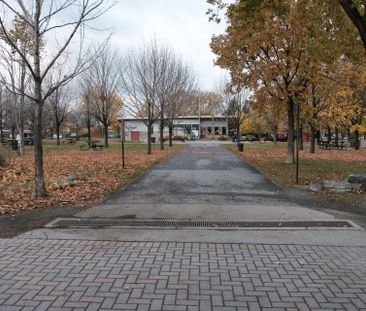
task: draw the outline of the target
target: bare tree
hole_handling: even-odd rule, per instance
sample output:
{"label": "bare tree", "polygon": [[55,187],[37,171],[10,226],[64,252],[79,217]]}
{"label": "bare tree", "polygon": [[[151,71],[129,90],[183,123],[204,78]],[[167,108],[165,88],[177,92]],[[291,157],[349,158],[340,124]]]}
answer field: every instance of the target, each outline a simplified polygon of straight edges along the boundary
{"label": "bare tree", "polygon": [[57,145],[60,145],[60,134],[61,127],[65,120],[70,107],[71,97],[71,90],[65,86],[61,86],[56,89],[54,93],[47,99],[46,105],[49,109],[54,127],[57,141]]}
{"label": "bare tree", "polygon": [[[35,157],[35,191],[36,197],[46,197],[46,191],[43,167],[42,128],[42,117],[44,102],[59,87],[66,84],[87,67],[93,58],[90,54],[84,52],[84,32],[86,23],[96,19],[109,8],[105,0],[62,0],[58,1],[54,0],[47,1],[37,0],[23,1],[1,0],[0,5],[2,15],[0,19],[0,31],[5,42],[24,63],[32,78],[33,84],[32,93],[27,95],[34,103],[34,125],[33,129]],[[16,41],[12,38],[10,25],[6,18],[15,16],[28,25],[29,30],[32,35],[33,39],[30,53],[25,54]],[[44,80],[55,66],[63,71],[62,79],[45,89]],[[46,58],[42,54],[42,46],[53,38],[55,39],[54,51],[49,53]],[[73,63],[69,55],[72,55],[70,47],[71,42],[79,43],[79,52]],[[78,35],[81,40],[74,40]]]}
{"label": "bare tree", "polygon": [[190,101],[191,95],[195,89],[195,80],[192,71],[189,66],[185,65],[180,61],[176,61],[175,69],[172,75],[172,83],[171,92],[169,97],[167,101],[166,116],[166,121],[169,131],[169,146],[172,147],[172,143],[173,131],[174,120],[180,115],[184,112],[185,106]]}
{"label": "bare tree", "polygon": [[0,84],[0,143],[1,145],[4,141],[4,125],[6,110],[6,104],[5,91],[4,87]]}
{"label": "bare tree", "polygon": [[232,93],[231,97],[229,91],[227,94],[226,100],[228,100],[227,105],[225,109],[225,114],[236,130],[237,136],[237,145],[239,145],[241,135],[240,128],[244,121],[247,113],[249,112],[249,97],[250,93],[248,89],[244,89],[237,92]]}
{"label": "bare tree", "polygon": [[[3,71],[0,75],[3,83],[12,94],[12,112],[14,116],[15,127],[18,135],[17,139],[19,138],[20,155],[24,155],[24,143],[23,139],[24,135],[25,117],[25,102],[26,104],[25,96],[26,88],[29,83],[30,77],[25,64],[24,60],[18,57],[13,49],[3,49],[1,54],[2,62],[4,66]],[[9,35],[11,38],[17,45],[24,55],[29,54],[31,47],[33,37],[31,35],[27,24],[16,16],[12,22],[12,26],[9,30]],[[0,31],[0,37],[7,42],[7,38]]]}
{"label": "bare tree", "polygon": [[78,113],[80,117],[81,118],[77,118],[81,121],[79,123],[87,128],[87,133],[88,141],[91,141],[91,129],[93,120],[92,111],[92,100],[93,94],[89,84],[82,84],[82,101],[78,108]]}
{"label": "bare tree", "polygon": [[122,103],[117,93],[117,88],[119,84],[119,79],[117,65],[117,52],[107,48],[99,56],[90,68],[83,74],[83,82],[86,102],[90,109],[91,115],[99,122],[100,122],[103,128],[104,142],[105,147],[108,147],[108,128],[112,123],[118,112],[122,107]]}
{"label": "bare tree", "polygon": [[160,46],[160,62],[161,60],[160,69],[160,73],[161,75],[160,80],[156,87],[157,99],[158,106],[159,112],[159,117],[160,149],[163,150],[164,148],[164,129],[166,125],[166,112],[173,93],[174,83],[174,77],[176,69],[176,58],[173,52],[170,48],[164,46]]}
{"label": "bare tree", "polygon": [[153,124],[159,119],[160,115],[158,94],[159,88],[163,80],[163,75],[166,58],[165,49],[160,47],[157,42],[154,40],[149,43],[144,45],[139,48],[131,48],[127,54],[123,59],[120,67],[121,89],[125,110],[130,115],[142,119],[147,127],[147,154],[151,154],[151,139]]}

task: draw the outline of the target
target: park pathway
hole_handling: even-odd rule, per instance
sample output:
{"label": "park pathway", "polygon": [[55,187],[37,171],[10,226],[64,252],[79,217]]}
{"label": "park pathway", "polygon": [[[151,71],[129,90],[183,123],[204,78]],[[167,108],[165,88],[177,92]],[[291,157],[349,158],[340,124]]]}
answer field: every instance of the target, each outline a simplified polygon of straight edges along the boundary
{"label": "park pathway", "polygon": [[[100,227],[84,228],[67,227],[63,228],[46,228],[27,232],[13,239],[0,239],[0,310],[186,310],[366,310],[366,234],[359,228],[348,229],[278,230],[152,229],[148,228],[131,229]],[[115,195],[101,205],[82,212],[79,217],[90,219],[112,218],[161,219],[240,220],[333,220],[336,216],[315,210],[289,200],[283,191],[217,143],[195,142],[186,147],[182,152],[154,168],[122,192]]]}

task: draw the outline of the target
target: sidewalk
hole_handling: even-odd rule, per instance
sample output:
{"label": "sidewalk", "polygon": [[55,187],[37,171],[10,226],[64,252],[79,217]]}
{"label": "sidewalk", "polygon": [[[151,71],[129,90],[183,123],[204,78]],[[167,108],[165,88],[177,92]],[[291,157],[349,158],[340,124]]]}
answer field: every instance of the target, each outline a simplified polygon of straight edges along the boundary
{"label": "sidewalk", "polygon": [[366,307],[366,249],[357,247],[320,247],[316,246],[190,243],[88,241],[68,240],[41,240],[5,239],[0,241],[0,310],[185,310],[315,310],[319,309],[336,310],[360,310]]}

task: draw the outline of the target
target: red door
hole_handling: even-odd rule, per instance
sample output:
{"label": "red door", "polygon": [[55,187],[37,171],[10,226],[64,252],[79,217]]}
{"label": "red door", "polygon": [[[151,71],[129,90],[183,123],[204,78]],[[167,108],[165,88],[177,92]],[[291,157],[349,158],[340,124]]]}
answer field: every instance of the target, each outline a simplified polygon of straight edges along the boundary
{"label": "red door", "polygon": [[131,134],[131,140],[132,142],[136,142],[140,141],[140,136],[138,131],[132,131]]}
{"label": "red door", "polygon": [[206,128],[201,128],[201,133],[200,138],[206,138]]}

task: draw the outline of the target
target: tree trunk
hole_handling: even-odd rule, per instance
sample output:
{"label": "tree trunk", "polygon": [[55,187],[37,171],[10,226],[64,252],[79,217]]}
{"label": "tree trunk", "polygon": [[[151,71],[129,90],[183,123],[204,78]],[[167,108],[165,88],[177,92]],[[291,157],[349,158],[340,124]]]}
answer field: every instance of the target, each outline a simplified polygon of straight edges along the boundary
{"label": "tree trunk", "polygon": [[20,156],[24,156],[25,152],[24,151],[24,115],[25,95],[25,76],[26,72],[25,63],[23,59],[21,62],[21,68],[20,93],[21,91],[20,98],[20,105],[18,113],[19,114],[17,120],[18,118],[18,131],[20,134],[20,141],[19,152]]}
{"label": "tree trunk", "polygon": [[277,143],[277,139],[278,125],[274,125],[273,130],[273,141],[276,146]]}
{"label": "tree trunk", "polygon": [[164,121],[161,117],[160,122],[160,150],[164,150]]}
{"label": "tree trunk", "polygon": [[90,117],[88,117],[87,124],[87,129],[88,141],[91,141],[91,122]]}
{"label": "tree trunk", "polygon": [[35,189],[37,198],[42,198],[46,196],[46,190],[44,177],[43,162],[42,130],[42,115],[43,107],[42,88],[41,69],[40,62],[41,58],[40,51],[40,37],[39,20],[41,12],[40,2],[36,1],[35,13],[34,26],[35,24],[34,31],[33,55],[34,61],[34,97],[35,101],[34,122],[34,139],[35,173]]}
{"label": "tree trunk", "polygon": [[314,127],[311,123],[310,125],[310,132],[311,130],[310,135],[311,135],[310,142],[310,153],[315,153],[315,145],[316,137],[315,139],[316,132]]}
{"label": "tree trunk", "polygon": [[240,142],[241,133],[240,132],[240,124],[241,123],[237,124],[237,148],[239,146]]}
{"label": "tree trunk", "polygon": [[316,130],[316,139],[318,144],[320,144],[320,140],[321,136],[320,130]]}
{"label": "tree trunk", "polygon": [[152,151],[151,144],[151,139],[152,129],[152,125],[150,124],[148,125],[147,142],[147,154],[150,155],[151,155]]}
{"label": "tree trunk", "polygon": [[332,136],[330,127],[328,127],[327,130],[328,143],[332,142],[331,141],[331,136]]}
{"label": "tree trunk", "polygon": [[108,137],[108,123],[104,123],[104,144],[105,148],[108,148],[109,144]]}
{"label": "tree trunk", "polygon": [[355,150],[360,150],[360,142],[359,135],[360,137],[359,133],[359,130],[356,130],[355,133]]}
{"label": "tree trunk", "polygon": [[57,121],[56,124],[56,131],[57,145],[60,146],[60,127]]}
{"label": "tree trunk", "polygon": [[299,148],[300,150],[304,150],[304,146],[303,135],[303,126],[301,125],[299,129]]}
{"label": "tree trunk", "polygon": [[42,198],[46,196],[46,192],[44,176],[43,165],[43,158],[42,135],[42,103],[41,84],[41,80],[36,78],[35,85],[35,97],[36,101],[35,103],[34,126],[34,135],[35,169],[35,189],[37,198]]}
{"label": "tree trunk", "polygon": [[338,146],[339,144],[339,136],[338,138],[339,134],[339,130],[338,127],[335,127],[335,145]]}
{"label": "tree trunk", "polygon": [[287,163],[289,164],[293,164],[295,163],[294,146],[294,125],[295,121],[294,110],[294,102],[291,98],[290,100],[289,98],[287,107],[288,117],[288,133],[287,158]]}
{"label": "tree trunk", "polygon": [[169,146],[172,147],[173,145],[172,139],[173,133],[173,129],[172,125],[169,125]]}
{"label": "tree trunk", "polygon": [[24,127],[22,123],[19,130],[20,135],[19,148],[19,154],[20,156],[24,156],[25,153],[24,148]]}

